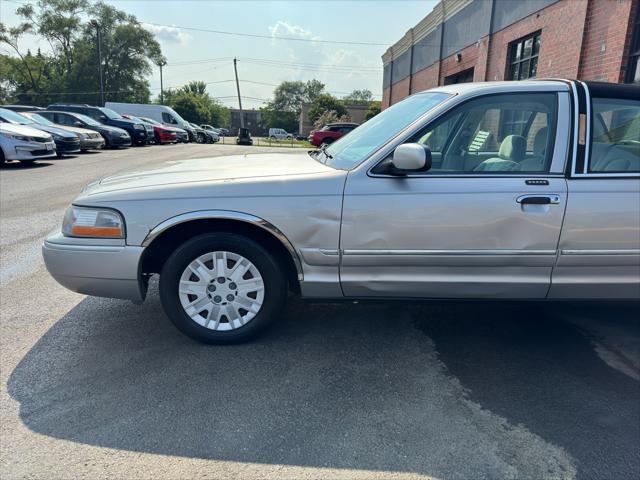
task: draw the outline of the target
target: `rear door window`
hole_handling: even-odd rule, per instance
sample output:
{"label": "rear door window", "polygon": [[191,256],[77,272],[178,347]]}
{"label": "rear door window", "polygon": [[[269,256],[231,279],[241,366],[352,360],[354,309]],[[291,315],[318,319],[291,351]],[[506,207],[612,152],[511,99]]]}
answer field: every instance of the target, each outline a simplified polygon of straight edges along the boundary
{"label": "rear door window", "polygon": [[640,173],[640,100],[593,98],[593,120],[591,154],[588,173]]}

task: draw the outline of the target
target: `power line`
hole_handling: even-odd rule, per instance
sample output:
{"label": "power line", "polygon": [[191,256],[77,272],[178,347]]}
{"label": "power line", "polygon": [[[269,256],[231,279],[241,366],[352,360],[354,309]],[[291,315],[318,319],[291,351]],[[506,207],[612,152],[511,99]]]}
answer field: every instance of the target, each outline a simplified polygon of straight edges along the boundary
{"label": "power line", "polygon": [[[364,46],[390,47],[397,44],[391,44],[378,42],[364,41],[338,40],[326,40],[315,38],[306,38],[275,35],[254,34],[245,32],[237,32],[176,25],[158,23],[154,22],[139,21],[140,24],[161,27],[173,28],[181,30],[191,31],[241,37],[289,41],[341,45]],[[418,43],[412,45],[415,47],[440,47],[439,43]],[[442,44],[442,47],[448,47],[465,48],[470,44]],[[17,0],[3,0],[14,3],[26,5],[36,5],[32,2]],[[398,45],[398,47],[410,46],[413,43],[409,41]]]}

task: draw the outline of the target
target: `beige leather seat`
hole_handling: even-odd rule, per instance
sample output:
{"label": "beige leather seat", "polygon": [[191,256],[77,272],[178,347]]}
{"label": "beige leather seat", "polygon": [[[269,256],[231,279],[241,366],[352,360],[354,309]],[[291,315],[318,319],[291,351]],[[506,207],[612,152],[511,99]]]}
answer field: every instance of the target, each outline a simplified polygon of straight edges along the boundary
{"label": "beige leather seat", "polygon": [[525,158],[526,148],[526,142],[525,138],[519,135],[508,135],[501,143],[498,154],[498,157],[490,158],[482,162],[472,170],[477,171],[509,171],[518,170],[520,162]]}
{"label": "beige leather seat", "polygon": [[548,131],[548,127],[543,127],[539,129],[534,138],[533,147],[533,156],[525,159],[520,164],[518,170],[526,172],[539,172],[544,171],[546,156],[547,139]]}

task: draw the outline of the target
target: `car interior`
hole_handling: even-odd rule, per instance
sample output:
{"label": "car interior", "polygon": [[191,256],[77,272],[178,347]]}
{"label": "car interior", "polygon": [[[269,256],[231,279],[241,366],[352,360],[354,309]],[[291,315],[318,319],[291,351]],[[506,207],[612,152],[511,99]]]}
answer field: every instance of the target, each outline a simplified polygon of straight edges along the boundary
{"label": "car interior", "polygon": [[547,172],[551,162],[555,129],[556,107],[555,94],[530,94],[519,97],[517,102],[510,96],[498,96],[475,100],[459,107],[427,127],[410,141],[428,146],[432,155],[432,173]]}
{"label": "car interior", "polygon": [[595,173],[599,172],[606,173],[633,173],[640,172],[640,102],[633,102],[625,100],[603,99],[593,99],[594,107],[593,138],[590,167],[589,171]]}

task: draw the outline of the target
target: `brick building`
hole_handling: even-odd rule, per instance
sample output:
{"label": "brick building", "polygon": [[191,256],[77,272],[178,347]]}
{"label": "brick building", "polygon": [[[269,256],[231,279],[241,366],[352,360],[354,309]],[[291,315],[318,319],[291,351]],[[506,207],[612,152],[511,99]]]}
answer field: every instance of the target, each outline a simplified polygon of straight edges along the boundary
{"label": "brick building", "polygon": [[640,0],[441,0],[428,15],[385,52],[382,57],[384,65],[382,109],[401,100],[412,93],[445,84],[473,81],[513,80],[530,78],[561,77],[614,82],[640,82]]}

